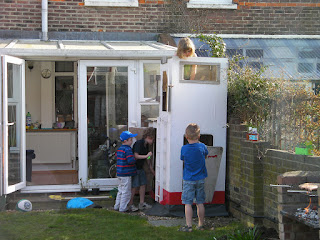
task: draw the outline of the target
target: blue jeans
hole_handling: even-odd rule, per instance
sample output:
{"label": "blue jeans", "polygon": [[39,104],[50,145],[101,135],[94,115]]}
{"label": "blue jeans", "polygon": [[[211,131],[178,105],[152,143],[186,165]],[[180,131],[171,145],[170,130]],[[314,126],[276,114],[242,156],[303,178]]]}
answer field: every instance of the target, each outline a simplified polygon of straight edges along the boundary
{"label": "blue jeans", "polygon": [[187,181],[183,180],[182,202],[184,204],[193,204],[194,200],[195,198],[196,200],[196,204],[203,204],[205,201],[205,195],[204,184],[205,180],[203,179],[195,181]]}
{"label": "blue jeans", "polygon": [[134,188],[142,186],[147,184],[147,181],[145,171],[142,169],[137,169],[137,175],[133,176],[132,179],[132,188]]}

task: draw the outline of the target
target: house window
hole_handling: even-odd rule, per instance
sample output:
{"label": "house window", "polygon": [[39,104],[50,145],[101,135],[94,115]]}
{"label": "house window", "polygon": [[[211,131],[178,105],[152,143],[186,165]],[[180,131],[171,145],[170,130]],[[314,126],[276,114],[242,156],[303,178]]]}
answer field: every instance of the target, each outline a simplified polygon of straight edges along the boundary
{"label": "house window", "polygon": [[243,56],[243,49],[226,49],[226,55],[228,58],[232,58],[234,56],[239,55]]}
{"label": "house window", "polygon": [[[57,122],[70,122],[74,120],[74,108],[75,102],[74,104],[75,95],[74,90],[75,92],[74,79],[75,75],[74,71],[75,67],[75,63],[71,61],[56,61],[55,64],[55,116]],[[71,122],[66,124],[72,124]]]}
{"label": "house window", "polygon": [[246,52],[246,56],[252,58],[263,58],[263,50],[261,49],[247,49]]}
{"label": "house window", "polygon": [[263,67],[263,63],[264,51],[263,49],[226,49],[226,56],[229,58],[231,58],[238,55],[246,57],[248,59],[240,60],[238,63],[238,64],[241,68],[246,65],[257,70],[261,69]]}
{"label": "house window", "polygon": [[312,63],[298,63],[298,72],[301,73],[310,73],[314,71],[314,67]]}
{"label": "house window", "polygon": [[150,124],[156,120],[159,115],[159,107],[161,91],[161,86],[160,63],[156,62],[143,62],[143,82],[141,91],[142,95],[140,100],[141,110],[141,127],[146,127],[151,126]]}
{"label": "house window", "polygon": [[232,1],[233,0],[191,0],[187,3],[187,7],[190,8],[207,8],[224,9],[237,9],[237,4],[233,4]]}
{"label": "house window", "polygon": [[101,6],[118,7],[138,7],[139,5],[138,0],[84,0],[85,7],[86,6]]}

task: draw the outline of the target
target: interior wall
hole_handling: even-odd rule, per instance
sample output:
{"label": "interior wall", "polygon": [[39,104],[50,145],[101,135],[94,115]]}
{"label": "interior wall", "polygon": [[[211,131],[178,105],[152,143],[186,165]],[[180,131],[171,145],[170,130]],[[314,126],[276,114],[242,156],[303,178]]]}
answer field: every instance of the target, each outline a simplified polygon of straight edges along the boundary
{"label": "interior wall", "polygon": [[[30,113],[32,118],[32,122],[40,121],[41,119],[40,113],[41,114],[41,81],[40,66],[40,62],[28,61],[26,61],[25,78],[25,90],[26,102],[25,100],[26,106],[26,115],[29,111]],[[30,70],[28,66],[30,66],[33,65],[33,68],[31,69]]]}

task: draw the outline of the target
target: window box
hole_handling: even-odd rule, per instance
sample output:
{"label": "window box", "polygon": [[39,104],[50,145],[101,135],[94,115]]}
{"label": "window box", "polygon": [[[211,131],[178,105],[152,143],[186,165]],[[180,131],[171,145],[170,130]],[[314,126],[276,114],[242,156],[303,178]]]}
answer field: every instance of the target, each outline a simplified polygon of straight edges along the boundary
{"label": "window box", "polygon": [[86,6],[101,6],[118,7],[138,7],[139,5],[139,4],[138,0],[84,0],[85,7]]}
{"label": "window box", "polygon": [[188,4],[187,2],[187,7],[190,8],[203,8],[220,9],[237,9],[237,4],[233,4],[232,1],[233,0],[190,0]]}

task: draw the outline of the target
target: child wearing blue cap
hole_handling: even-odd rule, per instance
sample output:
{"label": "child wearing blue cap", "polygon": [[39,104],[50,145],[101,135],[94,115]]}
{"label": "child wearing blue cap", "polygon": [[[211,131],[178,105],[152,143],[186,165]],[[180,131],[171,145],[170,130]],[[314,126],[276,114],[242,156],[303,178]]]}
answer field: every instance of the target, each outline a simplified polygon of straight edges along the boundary
{"label": "child wearing blue cap", "polygon": [[139,210],[132,207],[128,206],[131,196],[131,177],[137,174],[136,167],[135,163],[136,163],[131,146],[133,142],[132,138],[137,136],[137,134],[133,134],[129,131],[125,131],[120,134],[120,139],[122,142],[122,144],[117,151],[117,177],[119,180],[118,191],[114,208],[115,210],[119,210],[121,212],[125,212],[129,210],[134,211]]}

